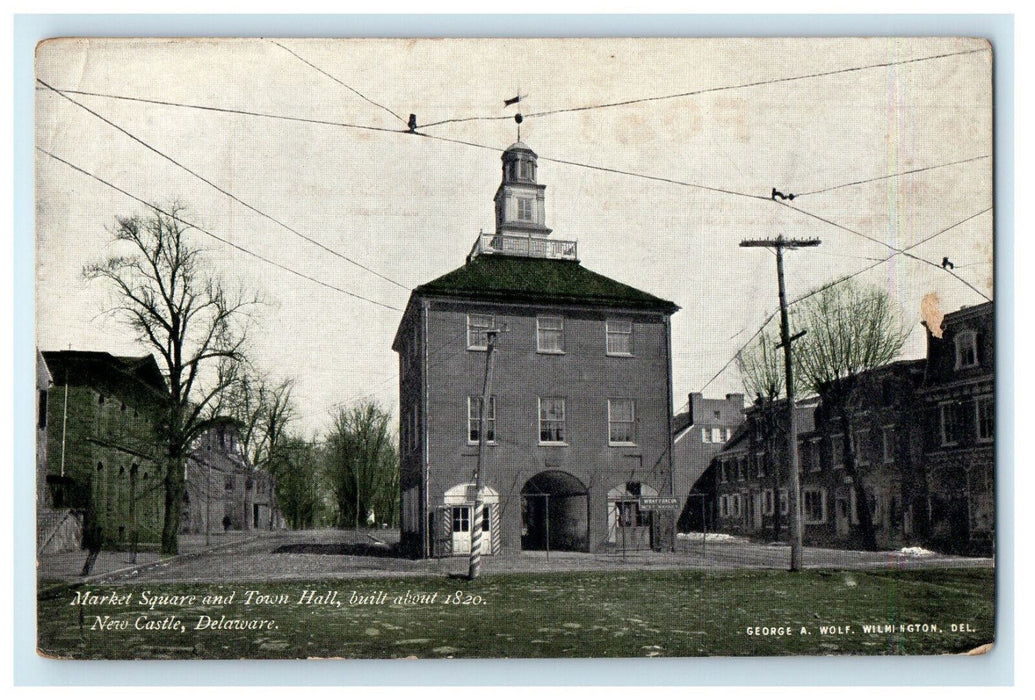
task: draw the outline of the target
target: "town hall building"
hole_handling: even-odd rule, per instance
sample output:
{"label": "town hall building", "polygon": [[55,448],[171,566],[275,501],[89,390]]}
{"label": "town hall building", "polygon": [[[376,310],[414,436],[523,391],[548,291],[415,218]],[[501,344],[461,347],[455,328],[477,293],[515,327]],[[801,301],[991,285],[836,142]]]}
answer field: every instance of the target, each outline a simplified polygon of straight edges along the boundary
{"label": "town hall building", "polygon": [[[401,538],[403,549],[417,557],[469,554],[473,528],[481,528],[482,551],[488,555],[507,550],[605,551],[610,548],[671,548],[676,512],[656,509],[660,497],[673,495],[670,315],[679,309],[675,304],[586,269],[579,263],[576,241],[554,239],[545,224],[545,186],[537,182],[537,155],[520,140],[502,154],[503,178],[495,197],[496,231],[479,235],[464,266],[414,289],[392,345],[399,356],[400,398]],[[485,425],[481,420],[488,336],[498,330]],[[486,439],[481,512],[475,512],[475,475],[482,430]]]}

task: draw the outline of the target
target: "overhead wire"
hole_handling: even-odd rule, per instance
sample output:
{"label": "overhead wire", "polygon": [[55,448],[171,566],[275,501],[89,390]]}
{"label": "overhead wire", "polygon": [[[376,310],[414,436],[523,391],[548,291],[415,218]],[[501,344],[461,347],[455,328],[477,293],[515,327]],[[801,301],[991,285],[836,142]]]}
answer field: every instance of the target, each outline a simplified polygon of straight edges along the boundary
{"label": "overhead wire", "polygon": [[275,45],[286,51],[302,62],[345,88],[358,96],[365,101],[387,112],[404,124],[408,124],[407,120],[389,108],[371,99],[333,75],[307,60],[291,49],[276,41],[269,40]]}
{"label": "overhead wire", "polygon": [[270,265],[327,288],[357,299],[394,311],[402,313],[403,309],[371,299],[328,283],[276,262],[262,255],[214,234],[199,226],[180,217],[174,213],[166,211],[155,204],[147,201],[108,181],[40,147],[36,147],[38,151],[82,174],[104,185],[149,208],[228,246],[264,262]]}
{"label": "overhead wire", "polygon": [[276,218],[260,210],[204,176],[193,170],[99,113],[65,94],[38,78],[40,84],[117,130],[152,152],[205,183],[246,208],[283,228],[296,236],[361,269],[404,290],[409,291],[409,287],[400,283],[304,234]]}
{"label": "overhead wire", "polygon": [[[798,81],[892,66],[910,64],[988,51],[988,47],[896,61],[892,61],[807,74],[762,80],[724,86],[719,86],[670,94],[602,103],[534,112],[523,114],[524,119],[623,106],[688,97],[711,93],[757,87],[766,85]],[[421,124],[417,128],[427,128],[446,124],[476,121],[493,121],[512,118],[508,115],[490,115],[453,118]]]}
{"label": "overhead wire", "polygon": [[[992,207],[988,207],[932,234],[913,244],[854,272],[836,279],[812,290],[788,302],[788,308],[832,287],[836,286],[888,262],[899,255],[909,256],[908,251],[913,249],[975,218],[992,210]],[[760,326],[724,365],[701,387],[700,391],[703,391],[734,363],[736,359],[780,312],[778,308],[766,316]],[[731,340],[744,331],[740,331],[729,339]]]}
{"label": "overhead wire", "polygon": [[[923,263],[945,272],[953,277],[986,300],[991,301],[989,296],[951,270],[939,264],[905,251],[917,246],[911,246],[905,249],[900,249],[887,242],[868,235],[824,217],[781,201],[775,201],[780,205],[797,212],[825,223],[839,229],[853,234],[886,247],[894,252]],[[981,212],[988,211],[991,207]]]}

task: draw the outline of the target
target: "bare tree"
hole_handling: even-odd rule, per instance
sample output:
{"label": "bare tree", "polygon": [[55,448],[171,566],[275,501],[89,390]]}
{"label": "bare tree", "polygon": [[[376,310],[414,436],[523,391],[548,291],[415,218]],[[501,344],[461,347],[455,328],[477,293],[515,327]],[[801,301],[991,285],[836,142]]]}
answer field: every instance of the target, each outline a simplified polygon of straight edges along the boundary
{"label": "bare tree", "polygon": [[862,546],[874,551],[877,547],[868,494],[857,464],[856,423],[867,398],[866,373],[891,362],[899,355],[908,336],[900,311],[883,288],[863,285],[849,280],[820,291],[807,299],[798,310],[798,324],[808,330],[796,351],[796,363],[802,379],[837,418],[843,433],[843,463],[855,493]]}
{"label": "bare tree", "polygon": [[179,217],[184,208],[176,204],[164,211],[157,208],[148,216],[117,217],[112,236],[128,252],[85,267],[83,273],[88,280],[105,280],[114,290],[113,312],[134,331],[142,345],[157,354],[168,383],[169,398],[158,428],[164,460],[164,516],[161,551],[172,555],[178,552],[178,534],[184,485],[184,463],[194,439],[211,425],[210,406],[227,387],[228,378],[216,369],[220,362],[229,367],[242,361],[248,316],[245,308],[257,300],[227,292],[218,277],[205,270],[200,249],[191,245],[187,237],[189,226]]}
{"label": "bare tree", "polygon": [[240,431],[242,449],[249,464],[253,467],[269,471],[278,447],[287,437],[288,426],[294,418],[294,405],[292,401],[293,381],[289,379],[276,383],[264,374],[254,371],[245,363],[229,361],[220,362],[218,373],[219,381],[225,388],[212,403],[209,412],[212,417],[230,417],[237,423]]}
{"label": "bare tree", "polygon": [[327,438],[326,465],[328,479],[333,490],[338,507],[337,526],[342,527],[364,523],[369,513],[373,512],[378,521],[394,525],[398,519],[399,483],[399,459],[390,427],[390,414],[373,401],[348,409],[341,408],[334,418],[334,424]]}

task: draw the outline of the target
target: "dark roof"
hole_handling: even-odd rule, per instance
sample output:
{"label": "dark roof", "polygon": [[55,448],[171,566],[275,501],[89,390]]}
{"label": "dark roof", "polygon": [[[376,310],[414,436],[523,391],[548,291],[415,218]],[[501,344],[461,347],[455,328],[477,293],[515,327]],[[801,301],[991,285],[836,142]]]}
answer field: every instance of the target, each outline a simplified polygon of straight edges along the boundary
{"label": "dark roof", "polygon": [[528,302],[587,305],[609,307],[631,308],[674,313],[679,307],[675,304],[584,268],[576,261],[493,255],[479,255],[462,267],[416,288],[414,292],[419,295],[436,295],[496,302]]}
{"label": "dark roof", "polygon": [[677,414],[673,417],[673,435],[677,435],[691,425],[690,414],[688,410]]}
{"label": "dark roof", "polygon": [[65,373],[69,371],[78,377],[84,372],[93,371],[112,372],[122,376],[128,375],[148,386],[164,394],[167,390],[165,380],[153,356],[149,354],[137,357],[127,356],[116,356],[103,352],[66,350],[68,351],[43,351],[42,355],[56,383],[63,381]]}

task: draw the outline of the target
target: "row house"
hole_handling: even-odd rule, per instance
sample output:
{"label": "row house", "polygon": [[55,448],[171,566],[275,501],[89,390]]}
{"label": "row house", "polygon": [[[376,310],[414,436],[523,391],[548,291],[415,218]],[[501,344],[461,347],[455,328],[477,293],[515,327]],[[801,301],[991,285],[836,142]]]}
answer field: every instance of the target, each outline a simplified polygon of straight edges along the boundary
{"label": "row house", "polygon": [[[895,362],[860,375],[849,397],[851,440],[847,440],[846,414],[835,401],[836,391],[825,392],[826,398],[799,405],[799,451],[803,536],[805,543],[856,548],[866,544],[860,517],[862,507],[868,508],[877,547],[893,548],[912,543],[925,544],[939,551],[990,555],[994,550],[995,516],[995,447],[994,306],[989,303],[946,314],[936,330],[929,327],[927,359]],[[768,411],[756,406],[747,411],[745,427],[735,432],[692,489],[713,501],[716,515],[707,524],[729,532],[770,539],[783,539],[787,529],[785,408],[778,403]],[[848,445],[855,447],[852,459],[859,485],[848,469]]]}
{"label": "row house", "polygon": [[[926,494],[921,467],[920,422],[914,409],[916,392],[923,380],[924,360],[893,363],[860,375],[852,395],[851,427],[855,469],[863,485],[858,489],[848,467],[846,428],[839,406],[813,398],[797,403],[800,497],[804,543],[821,546],[861,547],[860,510],[863,500],[869,509],[878,547],[899,546],[914,533],[916,516],[924,514]],[[788,474],[786,448],[786,403],[780,400],[767,408],[757,405],[748,410],[744,430],[739,432],[714,460],[717,525],[726,531],[774,540],[785,539],[789,527]]]}
{"label": "row house", "polygon": [[928,357],[927,374],[921,394],[924,404],[925,437],[923,447],[929,485],[930,537],[935,546],[946,550],[989,554],[994,548],[995,479],[995,347],[994,304],[988,303],[966,308],[945,315],[938,334],[928,327]]}
{"label": "row house", "polygon": [[720,452],[744,420],[744,395],[740,393],[727,394],[723,399],[707,399],[700,393],[692,393],[688,395],[687,411],[675,414],[673,421],[673,468],[674,494],[680,500],[681,510],[677,522],[677,530],[683,532],[702,529],[709,500],[700,492],[692,492],[693,488],[709,465],[713,457]]}
{"label": "row house", "polygon": [[[495,197],[496,232],[479,235],[465,265],[413,290],[393,343],[399,358],[401,546],[415,557],[468,554],[474,528],[481,528],[483,552],[494,555],[503,549],[599,551],[614,547],[670,547],[674,539],[674,513],[651,510],[650,497],[673,495],[670,319],[677,305],[582,267],[575,242],[554,239],[545,225],[544,185],[537,183],[537,155],[520,141],[503,152],[503,176]],[[489,331],[499,331],[487,416],[482,425],[482,393]],[[481,512],[476,512],[475,472],[481,435],[486,439]]]}

